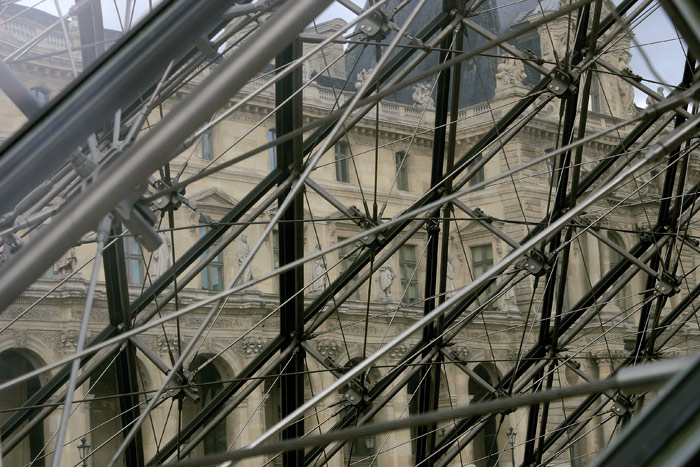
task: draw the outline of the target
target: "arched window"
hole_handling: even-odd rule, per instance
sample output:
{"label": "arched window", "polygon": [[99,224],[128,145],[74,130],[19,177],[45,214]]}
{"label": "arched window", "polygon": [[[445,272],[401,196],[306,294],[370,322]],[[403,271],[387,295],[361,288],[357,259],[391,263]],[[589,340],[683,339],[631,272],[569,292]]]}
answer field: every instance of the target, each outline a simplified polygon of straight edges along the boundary
{"label": "arched window", "polygon": [[[183,413],[185,420],[189,421],[194,418],[201,409],[209,404],[223,388],[223,379],[221,373],[214,362],[210,362],[195,374],[193,381],[198,392],[199,400],[196,401],[186,398],[183,407]],[[193,456],[207,455],[217,453],[225,452],[227,448],[227,432],[226,421],[222,420],[216,427],[207,433],[202,441],[193,451]],[[200,354],[192,361],[189,367],[190,371],[194,371],[207,361],[211,356]]]}
{"label": "arched window", "polygon": [[[497,441],[498,429],[498,423],[496,417],[491,417],[486,423],[481,431],[475,439],[473,444],[474,450],[474,464],[478,467],[492,467],[498,465],[499,449]],[[474,402],[479,401],[489,393],[488,389],[475,379],[471,378],[468,384],[468,390]],[[484,381],[493,387],[495,384],[495,379],[491,375],[484,365],[478,365],[474,370],[475,374]]]}
{"label": "arched window", "polygon": [[[91,446],[90,465],[107,465],[113,454],[119,447],[122,441],[121,429],[120,406],[119,400],[116,396],[117,392],[117,383],[114,365],[99,367],[90,378],[90,393],[88,397],[93,399],[90,403],[90,425],[92,431],[88,441]],[[123,456],[117,462],[117,466],[124,466]]]}
{"label": "arched window", "polygon": [[[345,465],[369,465],[372,458],[376,452],[376,438],[374,434],[356,439],[348,444],[351,448],[345,450]],[[359,376],[354,379],[352,383],[345,385],[338,390],[339,396],[344,397],[348,394],[352,397],[353,393],[357,393],[360,398],[361,390],[357,385],[363,378]],[[380,373],[376,368],[372,367],[369,372],[365,373],[365,386],[375,383],[380,377]],[[344,371],[348,371],[360,362],[362,359],[357,357],[350,360],[344,367]],[[352,410],[352,406],[350,403],[348,410]]]}
{"label": "arched window", "polygon": [[[8,453],[3,452],[4,465],[24,465],[35,459],[34,466],[46,466],[46,461],[43,452],[45,442],[43,423],[33,428],[20,444]],[[0,425],[12,416],[14,412],[4,410],[17,408],[26,402],[41,386],[39,378],[33,377],[26,381],[0,392]],[[4,383],[15,378],[34,370],[36,368],[23,353],[14,349],[4,351],[0,355],[0,383]]]}

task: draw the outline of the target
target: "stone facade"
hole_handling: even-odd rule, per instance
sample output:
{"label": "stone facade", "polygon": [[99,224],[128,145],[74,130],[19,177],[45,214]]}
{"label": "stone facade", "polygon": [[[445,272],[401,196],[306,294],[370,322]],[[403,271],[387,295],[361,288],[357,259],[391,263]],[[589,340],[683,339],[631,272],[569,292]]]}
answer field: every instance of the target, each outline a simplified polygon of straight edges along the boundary
{"label": "stone facade", "polygon": [[[338,162],[338,146],[322,156],[312,179],[347,206],[360,206],[377,176],[377,198],[386,219],[402,211],[429,189],[434,115],[430,86],[422,84],[413,91],[413,102],[385,100],[379,106],[379,123],[374,122],[374,110],[350,130],[343,141],[353,161]],[[423,228],[406,243],[410,247],[387,260],[384,280],[368,280],[339,308],[338,319],[330,319],[317,329],[310,345],[324,358],[321,362],[307,356],[307,397],[319,392],[336,378],[327,368],[345,369],[365,351],[371,353],[412,324],[423,312],[423,283],[427,234]],[[94,243],[77,246],[69,260],[40,279],[0,318],[0,326],[10,328],[0,333],[0,351],[21,354],[31,368],[48,364],[74,352],[91,266],[81,269],[94,255]],[[234,380],[243,367],[258,356],[279,333],[277,279],[270,278],[234,294],[221,305],[221,310],[186,364],[200,400],[184,395],[183,424],[227,381]],[[187,186],[187,204],[175,211],[175,225],[188,227],[169,232],[167,215],[157,221],[171,245],[154,253],[127,250],[127,266],[132,282],[129,292],[132,300],[156,277],[147,272],[149,263],[162,272],[172,263],[169,248],[179,257],[248,192],[273,169],[269,151],[265,151]],[[494,385],[521,355],[517,350],[525,333],[525,348],[536,340],[543,283],[527,275],[462,331],[445,350],[445,362],[459,362]],[[219,122],[210,133],[172,161],[170,170],[186,179],[208,166],[212,155],[220,163],[267,142],[274,129],[274,91],[270,87]],[[580,362],[581,372],[594,378],[605,377],[626,354],[626,342],[637,330],[636,308],[647,277],[639,273],[605,309],[600,318],[559,357]],[[549,183],[552,169],[540,164],[519,174],[521,179],[490,185],[461,197],[467,206],[476,207],[509,237],[519,240],[527,234],[530,222],[542,220],[550,207]],[[458,113],[457,154],[462,154],[532,86],[521,62],[507,59],[488,69],[488,100],[461,108]],[[450,291],[458,290],[509,252],[511,247],[460,211],[451,231]],[[88,441],[94,447],[105,441],[107,446],[94,454],[92,466],[106,464],[116,443],[106,441],[119,424],[109,418],[119,412],[109,374],[102,382],[92,380],[78,389],[76,414],[67,439],[77,439],[92,426]],[[484,180],[526,162],[557,145],[559,101],[555,100],[483,167]],[[265,384],[257,387],[216,431],[227,446],[240,447],[255,440],[277,417],[275,376],[267,376]],[[247,251],[260,240],[265,225],[253,222],[245,228],[246,247],[238,239],[226,247],[204,272],[196,275],[177,296],[179,308],[195,303],[232,284]],[[609,270],[615,259],[609,248],[587,233],[574,241],[564,307],[573,305]],[[310,254],[356,234],[360,228],[309,188],[305,227],[305,252]],[[146,331],[141,340],[168,367],[180,354],[210,309],[204,306],[180,319]],[[653,204],[661,182],[643,174],[638,183],[650,183],[644,200],[615,210],[597,225],[628,249],[639,239],[640,226],[648,225],[644,206]],[[634,114],[631,86],[613,75],[603,75],[598,84],[607,101],[589,114],[589,132],[601,131]],[[60,56],[23,62],[12,68],[28,86],[45,89],[51,99],[72,80],[69,62]],[[349,99],[355,89],[311,83],[304,91],[304,121],[312,123]],[[470,376],[454,364],[444,364],[440,408],[467,404],[478,393]],[[333,251],[305,268],[305,283],[318,282],[304,298],[307,305],[341,273],[347,249]],[[177,426],[168,401],[157,408],[142,434],[147,457],[155,453],[158,442],[176,437]],[[412,463],[411,432],[405,430],[375,437],[372,449],[396,447],[378,456],[379,467]],[[0,56],[7,57],[25,37],[19,37],[25,29],[38,30],[42,25],[39,20],[19,17],[0,26]],[[275,234],[267,238],[243,277],[244,281],[265,276],[277,265]],[[523,456],[525,408],[506,415],[494,440],[500,449],[510,448],[506,427],[516,426],[515,454]],[[542,58],[552,62],[566,50],[566,20],[551,25],[554,45],[545,31],[538,29]],[[396,419],[414,411],[411,383],[375,416],[374,421]],[[610,133],[585,146],[582,176],[619,142],[620,134]],[[109,323],[102,271],[89,326],[88,342]],[[0,138],[7,138],[26,121],[6,97],[0,93]],[[139,353],[139,384],[145,392],[155,390],[165,376],[155,363]],[[610,435],[610,425],[605,425],[575,444],[580,456],[599,451]],[[420,338],[394,348],[375,368],[377,379],[387,373]],[[333,413],[344,394],[337,393],[305,421],[309,430]],[[161,105],[166,114],[213,69],[203,66],[200,74]],[[587,213],[594,221],[635,189],[628,185]],[[629,67],[629,40],[605,58],[620,68]],[[231,107],[271,79],[262,73],[223,108]],[[397,186],[396,154],[407,154],[407,186]],[[61,418],[57,410],[43,423],[43,438],[49,444]],[[7,457],[8,465],[19,465],[34,448],[26,442]],[[325,72],[323,59],[317,58],[304,65],[305,81]],[[555,409],[550,421],[553,429],[576,405],[576,398]],[[348,65],[341,60],[327,72],[329,81],[346,79]],[[675,348],[679,353],[692,346],[698,336],[683,332]],[[553,385],[573,384],[580,376],[566,367]],[[314,33],[327,34],[345,24],[340,19],[317,26]],[[477,447],[465,448],[463,461],[481,465]],[[417,297],[407,300],[411,282],[405,271],[414,265]],[[327,461],[337,467],[348,463],[349,447]],[[344,54],[341,44],[327,46],[327,62]],[[685,270],[692,270],[698,259],[684,253],[680,259]],[[77,460],[74,440],[62,465],[73,465]],[[37,52],[63,47],[59,37],[42,48]],[[149,125],[158,124],[159,112],[149,114]],[[687,276],[688,287],[696,285],[697,273]],[[499,465],[511,465],[509,452],[499,460]],[[162,313],[172,313],[177,308],[171,300]],[[592,430],[601,420],[595,416],[586,425]],[[259,219],[269,220],[275,211],[271,207]],[[355,70],[352,81],[370,69]],[[347,172],[338,171],[339,164],[347,164]],[[194,452],[205,454],[208,444]],[[698,166],[690,168],[697,180]],[[43,295],[64,281],[44,299]]]}

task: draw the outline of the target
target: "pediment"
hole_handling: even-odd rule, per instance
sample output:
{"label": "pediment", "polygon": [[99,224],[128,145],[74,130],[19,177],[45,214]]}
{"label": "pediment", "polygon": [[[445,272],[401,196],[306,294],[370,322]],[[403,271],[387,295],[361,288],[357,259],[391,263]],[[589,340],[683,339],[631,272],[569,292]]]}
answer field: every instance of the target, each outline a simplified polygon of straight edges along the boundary
{"label": "pediment", "polygon": [[216,210],[221,209],[229,209],[237,204],[239,200],[237,200],[219,188],[211,188],[189,196],[190,201],[197,206],[207,209],[212,209]]}

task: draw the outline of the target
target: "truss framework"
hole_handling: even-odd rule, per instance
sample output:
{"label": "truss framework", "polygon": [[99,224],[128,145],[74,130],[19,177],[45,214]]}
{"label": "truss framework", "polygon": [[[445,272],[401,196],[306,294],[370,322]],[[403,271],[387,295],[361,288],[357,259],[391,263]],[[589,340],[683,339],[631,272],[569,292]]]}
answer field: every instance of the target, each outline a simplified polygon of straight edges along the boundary
{"label": "truss framework", "polygon": [[[623,384],[590,389],[571,411],[557,417],[547,394],[558,389],[558,371],[570,370],[590,380],[569,352],[580,353],[624,322],[636,326],[627,356],[610,359],[610,376],[658,358],[674,348],[676,334],[688,332],[694,322],[700,284],[690,288],[682,257],[698,253],[693,233],[698,209],[696,96],[698,88],[693,17],[676,24],[689,46],[683,77],[668,97],[651,90],[629,73],[603,61],[602,52],[616,45],[646,13],[651,1],[625,0],[613,9],[600,0],[568,1],[517,29],[497,35],[477,23],[485,2],[443,1],[436,16],[424,19],[426,0],[407,1],[400,14],[391,14],[396,2],[377,2],[364,10],[340,1],[358,15],[356,34],[323,38],[304,30],[331,0],[241,3],[165,1],[104,55],[89,47],[80,50],[86,69],[57,99],[37,113],[21,83],[3,79],[0,85],[30,119],[0,150],[4,261],[0,274],[0,308],[8,310],[67,249],[87,240],[100,222],[112,226],[104,244],[104,276],[109,322],[73,355],[0,384],[3,392],[53,368],[55,372],[0,426],[0,445],[5,455],[16,449],[59,407],[70,407],[71,387],[87,385],[109,365],[114,365],[121,434],[110,465],[204,465],[227,460],[225,455],[198,457],[198,447],[232,412],[262,403],[252,396],[263,389],[279,399],[279,415],[245,444],[251,450],[274,438],[289,445],[280,457],[283,465],[323,465],[344,449],[350,453],[381,410],[403,403],[420,422],[412,433],[415,464],[445,466],[455,461],[494,425],[501,434],[508,408],[435,420],[447,378],[445,367],[451,364],[479,387],[477,404],[512,396],[543,392],[543,398],[523,409],[517,459],[511,442],[512,463],[543,466],[570,450],[593,418],[623,425],[643,403],[647,388],[622,392]],[[156,250],[164,239],[156,232],[154,212],[161,211],[161,229],[176,231],[175,210],[192,208],[184,187],[274,148],[276,164],[250,191],[185,249],[172,247],[172,264],[130,301],[124,241],[132,234],[146,250]],[[424,191],[400,209],[386,208],[378,196],[380,106],[397,91],[428,80],[434,84],[434,119],[430,124],[432,154]],[[268,278],[277,278],[280,306],[263,320],[277,320],[276,333],[186,421],[182,416],[183,401],[198,399],[194,376],[212,361],[190,366],[232,296],[244,294]],[[239,110],[265,87],[244,95],[242,89],[274,62],[274,106],[276,138],[232,159],[207,166],[190,179],[173,176],[179,156],[231,112]],[[460,97],[473,91],[462,81],[464,66],[480,67],[477,56],[495,51],[527,68],[539,78],[508,107],[495,112],[487,100],[490,124],[459,148]],[[302,71],[313,49],[349,37],[346,50],[377,50],[375,66],[344,102],[313,121],[304,119],[302,93],[307,84]],[[469,327],[482,326],[489,340],[488,321],[493,305],[517,286],[529,294],[518,352],[502,374],[489,382],[452,349]],[[367,337],[376,304],[370,298],[384,266],[418,237],[426,244],[420,267],[424,299],[399,331],[386,332],[380,345],[369,346]],[[362,193],[363,209],[349,206],[314,178],[322,157],[363,121],[375,122],[374,182]],[[552,167],[545,217],[525,220],[527,233],[520,240],[471,203],[479,189],[499,184],[519,196],[518,184],[549,161]],[[448,268],[456,246],[450,239],[468,224],[477,225],[508,248],[497,262],[452,291]],[[649,95],[649,106],[602,129],[591,124],[589,104],[598,74],[605,69]],[[265,227],[224,288],[193,304],[179,301],[186,288],[256,222]],[[620,258],[569,306],[564,298],[575,274],[570,264],[581,239],[596,237]],[[365,334],[360,357],[342,365],[318,351],[321,336],[353,324],[346,307],[361,287],[369,289],[359,324]],[[510,147],[551,104],[559,108],[556,147],[537,157],[507,159]],[[315,226],[309,193],[357,226],[353,236],[304,252]],[[624,249],[596,230],[621,204],[642,204],[646,219],[636,244]],[[554,52],[555,64],[513,45],[514,39],[563,19],[569,21],[564,57]],[[139,339],[147,330],[175,321],[191,313],[197,323],[165,362]],[[145,452],[143,440],[150,413],[168,401],[180,407],[176,435],[159,443],[152,457]],[[253,278],[248,268],[276,227],[279,264],[269,272]],[[645,282],[628,313],[616,321],[603,313],[638,276]],[[152,392],[140,393],[138,358],[153,362],[165,375]],[[145,129],[146,117],[179,93],[183,96],[158,123]],[[658,197],[644,200],[644,179],[653,167],[662,183]],[[320,391],[307,394],[312,366],[330,377]],[[377,378],[370,373],[392,352],[401,357]],[[480,181],[481,168],[504,158],[504,169]],[[327,401],[342,391],[335,414],[322,424],[318,414],[334,406]],[[315,432],[328,437],[309,447],[293,443]],[[599,143],[606,154],[590,162],[583,151]],[[23,243],[17,239],[51,217],[51,224]],[[668,1],[671,19],[693,2]],[[305,282],[304,269],[321,263],[322,273]],[[61,447],[45,455],[57,465],[61,462]],[[81,24],[80,37],[103,37]],[[256,329],[231,338],[231,348]],[[211,64],[223,46],[230,47],[216,65]],[[337,249],[341,271],[328,260]],[[495,465],[488,451],[478,465]],[[613,208],[599,208],[606,198],[616,199]],[[415,404],[396,397],[406,390]],[[616,144],[598,142],[617,133]],[[497,463],[510,456],[502,445]],[[2,76],[14,73],[3,63]],[[65,440],[65,423],[57,437]]]}

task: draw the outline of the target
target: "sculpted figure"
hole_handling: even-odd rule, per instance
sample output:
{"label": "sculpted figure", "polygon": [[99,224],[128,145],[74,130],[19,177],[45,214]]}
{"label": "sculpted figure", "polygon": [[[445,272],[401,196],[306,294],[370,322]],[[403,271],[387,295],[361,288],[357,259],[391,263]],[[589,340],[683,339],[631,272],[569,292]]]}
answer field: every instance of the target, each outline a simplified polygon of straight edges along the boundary
{"label": "sculpted figure", "polygon": [[166,272],[171,265],[170,259],[171,255],[171,243],[169,237],[161,233],[160,235],[163,241],[159,247],[153,252],[149,269],[149,274],[152,280],[154,280]]}
{"label": "sculpted figure", "polygon": [[56,271],[60,274],[64,273],[68,274],[72,273],[77,265],[77,258],[75,252],[75,248],[72,247],[66,251],[57,262],[55,266],[56,267]]}
{"label": "sculpted figure", "polygon": [[[239,271],[247,257],[250,253],[251,249],[247,242],[247,233],[242,233],[240,238],[237,243],[237,258]],[[251,265],[249,264],[242,273],[239,278],[238,283],[244,283],[249,281],[253,279]]]}
{"label": "sculpted figure", "polygon": [[368,69],[370,70],[364,69],[363,69],[357,74],[355,86],[356,89],[360,89],[364,84],[367,80],[371,74],[373,70],[373,68]]}
{"label": "sculpted figure", "polygon": [[[656,104],[658,101],[650,96],[646,97],[646,102],[647,106]],[[662,98],[666,96],[664,96],[664,88],[660,86],[657,88],[657,92]]]}
{"label": "sculpted figure", "polygon": [[377,285],[377,298],[381,301],[388,301],[391,297],[391,286],[394,280],[397,276],[393,269],[389,264],[384,264],[378,271],[378,273],[375,278],[375,281]]}
{"label": "sculpted figure", "polygon": [[[312,261],[311,272],[311,280],[312,282],[309,288],[309,293],[319,293],[328,287],[329,283],[323,259],[320,255]],[[318,246],[316,246],[314,252],[320,251]]]}
{"label": "sculpted figure", "polygon": [[[634,112],[634,92],[633,87],[622,79],[618,78],[617,80],[618,91],[620,98],[620,107],[623,112]],[[631,70],[629,66],[631,58],[631,54],[626,50],[622,50],[618,57],[619,67],[622,71]]]}
{"label": "sculpted figure", "polygon": [[524,66],[520,60],[510,59],[506,59],[498,64],[496,76],[496,89],[498,90],[507,88],[516,85],[521,85],[527,77],[524,71]]}
{"label": "sculpted figure", "polygon": [[435,107],[433,98],[431,96],[431,88],[430,84],[426,82],[421,82],[412,87],[413,91],[412,98],[414,102],[414,105],[422,107],[433,108]]}
{"label": "sculpted figure", "polygon": [[514,287],[508,287],[499,300],[499,307],[500,311],[505,312],[512,312],[519,313],[520,311],[518,307]]}

